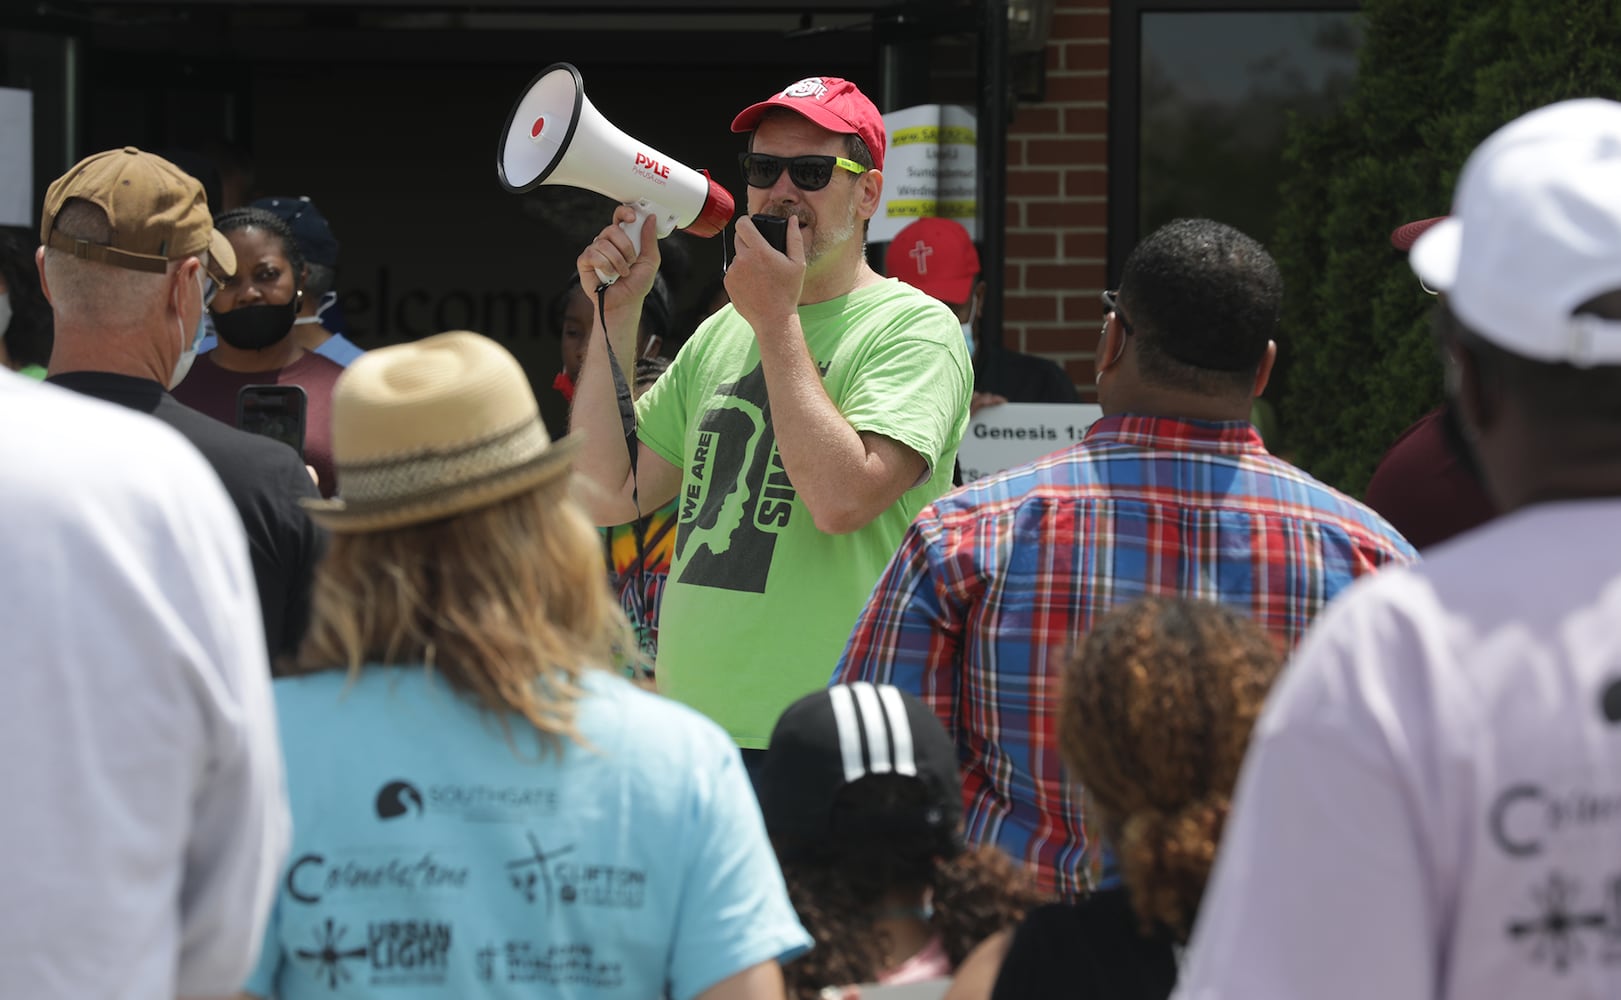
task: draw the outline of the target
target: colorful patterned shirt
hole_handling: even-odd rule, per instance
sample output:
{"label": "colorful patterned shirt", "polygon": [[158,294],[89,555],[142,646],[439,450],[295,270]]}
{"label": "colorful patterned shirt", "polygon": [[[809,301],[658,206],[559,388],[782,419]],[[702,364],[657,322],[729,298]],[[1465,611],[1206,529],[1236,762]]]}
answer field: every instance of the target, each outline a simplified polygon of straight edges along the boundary
{"label": "colorful patterned shirt", "polygon": [[[642,650],[650,664],[656,662],[660,607],[674,552],[675,535],[674,528],[679,506],[674,500],[639,521],[601,529],[610,586],[636,633]],[[637,575],[638,552],[642,559],[641,574]]]}
{"label": "colorful patterned shirt", "polygon": [[1249,613],[1287,651],[1325,604],[1355,578],[1383,566],[1417,559],[1415,551],[1379,515],[1268,453],[1251,425],[1113,415],[1093,424],[1082,443],[948,494],[920,512],[858,621],[833,680],[885,682],[912,691],[931,705],[957,740],[964,777],[966,835],[971,842],[995,845],[1031,865],[1043,887],[1074,898],[1088,885],[1089,831],[1083,822],[1080,790],[1065,780],[1055,730],[1062,665],[1100,615],[1117,605],[1155,593],[1219,601]]}

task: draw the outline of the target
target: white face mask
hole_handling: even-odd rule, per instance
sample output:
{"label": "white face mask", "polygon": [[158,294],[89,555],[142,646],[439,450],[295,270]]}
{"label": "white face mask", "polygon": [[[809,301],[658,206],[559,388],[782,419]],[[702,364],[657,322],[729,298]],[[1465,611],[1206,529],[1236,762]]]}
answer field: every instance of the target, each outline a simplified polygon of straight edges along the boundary
{"label": "white face mask", "polygon": [[312,325],[321,324],[323,315],[336,301],[338,294],[334,291],[329,291],[323,295],[315,314],[307,317],[302,316],[294,320],[294,326],[301,325]]}
{"label": "white face mask", "polygon": [[0,292],[0,335],[3,335],[9,328],[13,313],[10,301],[9,291]]}
{"label": "white face mask", "polygon": [[[201,311],[196,328],[189,340],[184,330],[183,319],[177,303],[177,328],[180,334],[182,348],[167,387],[172,390],[182,382],[190,371],[197,353],[197,347],[205,335],[206,329],[204,318],[206,308]],[[205,297],[206,287],[203,282],[201,269],[199,269],[199,298],[200,304]]]}

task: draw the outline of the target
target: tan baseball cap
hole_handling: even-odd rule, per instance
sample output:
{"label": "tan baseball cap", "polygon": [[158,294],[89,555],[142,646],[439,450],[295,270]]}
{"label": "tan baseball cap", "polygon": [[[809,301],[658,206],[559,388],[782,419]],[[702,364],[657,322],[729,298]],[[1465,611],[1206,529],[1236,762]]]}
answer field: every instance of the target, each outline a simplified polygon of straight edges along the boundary
{"label": "tan baseball cap", "polygon": [[553,442],[546,431],[527,375],[512,354],[493,340],[471,331],[456,331],[365,352],[337,380],[331,400],[332,450],[337,469],[337,496],[329,500],[305,499],[300,502],[318,524],[338,533],[379,531],[439,520],[495,504],[568,474],[581,437],[572,434]]}
{"label": "tan baseball cap", "polygon": [[[81,161],[50,185],[44,202],[40,240],[49,247],[84,259],[144,272],[163,273],[169,262],[209,251],[208,273],[220,282],[236,273],[235,251],[223,234],[215,230],[201,183],[164,158],[129,146],[93,155]],[[110,244],[94,244],[53,231],[58,213],[70,199],[84,199],[107,213],[112,235]]]}

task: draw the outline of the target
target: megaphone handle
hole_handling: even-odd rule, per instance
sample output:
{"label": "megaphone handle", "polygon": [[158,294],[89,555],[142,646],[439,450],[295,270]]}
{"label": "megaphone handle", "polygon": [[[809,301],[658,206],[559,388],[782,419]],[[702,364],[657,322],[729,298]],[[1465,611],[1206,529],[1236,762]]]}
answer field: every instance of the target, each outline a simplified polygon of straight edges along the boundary
{"label": "megaphone handle", "polygon": [[[641,251],[640,239],[645,220],[656,210],[649,202],[644,199],[634,202],[627,202],[626,205],[634,210],[636,214],[634,220],[619,223],[629,238],[635,251],[632,260],[639,256]],[[608,274],[597,268],[595,273],[603,285],[609,285],[615,282],[619,276]]]}

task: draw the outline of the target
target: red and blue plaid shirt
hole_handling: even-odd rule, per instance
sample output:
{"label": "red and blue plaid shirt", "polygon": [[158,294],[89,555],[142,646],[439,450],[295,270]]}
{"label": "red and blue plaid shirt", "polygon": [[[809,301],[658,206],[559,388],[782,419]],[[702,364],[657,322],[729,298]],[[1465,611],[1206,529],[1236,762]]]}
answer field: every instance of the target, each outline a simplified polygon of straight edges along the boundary
{"label": "red and blue plaid shirt", "polygon": [[1412,547],[1376,513],[1268,453],[1251,425],[1118,416],[1101,420],[1073,447],[946,495],[919,513],[856,625],[833,680],[885,682],[909,690],[929,703],[957,740],[964,781],[966,839],[996,845],[1030,865],[1045,888],[1073,898],[1088,885],[1089,840],[1078,789],[1066,780],[1054,732],[1062,667],[1100,614],[1145,594],[1215,600],[1246,612],[1288,651],[1327,602],[1361,574],[1418,558]]}

